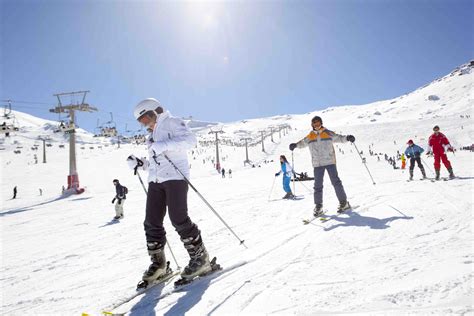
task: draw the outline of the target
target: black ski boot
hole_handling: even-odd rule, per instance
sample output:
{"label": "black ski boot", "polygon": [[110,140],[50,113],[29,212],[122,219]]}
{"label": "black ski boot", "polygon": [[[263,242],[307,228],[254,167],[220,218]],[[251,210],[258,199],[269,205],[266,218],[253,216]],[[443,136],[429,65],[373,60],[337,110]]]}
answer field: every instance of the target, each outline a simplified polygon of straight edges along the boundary
{"label": "black ski boot", "polygon": [[337,212],[338,213],[340,214],[345,212],[347,210],[351,209],[351,207],[348,201],[341,201],[339,206]]}
{"label": "black ski boot", "polygon": [[440,170],[439,169],[435,169],[435,173],[436,175],[435,180],[440,180]]}
{"label": "black ski boot", "polygon": [[425,179],[427,178],[426,173],[424,169],[425,168],[421,168],[421,172],[424,180]]}
{"label": "black ski boot", "polygon": [[318,217],[324,214],[324,212],[322,208],[323,208],[323,205],[321,204],[316,204],[313,212],[314,217]]}
{"label": "black ski boot", "polygon": [[283,198],[281,199],[291,199],[295,196],[291,193],[293,192],[287,192]]}
{"label": "black ski boot", "polygon": [[182,238],[185,247],[190,257],[190,261],[181,274],[182,279],[192,279],[198,276],[206,274],[212,270],[212,267],[209,260],[209,256],[207,251],[203,243],[200,234],[196,237]]}
{"label": "black ski boot", "polygon": [[410,181],[413,180],[413,171],[411,168],[409,171],[410,176],[409,179]]}
{"label": "black ski boot", "polygon": [[454,173],[453,172],[452,168],[449,168],[448,170],[449,174],[449,178],[452,179],[456,178],[455,177]]}
{"label": "black ski boot", "polygon": [[150,256],[152,262],[148,269],[143,273],[142,280],[150,283],[158,279],[162,276],[167,272],[167,265],[164,250],[164,246],[158,242],[148,242],[147,244],[148,252]]}

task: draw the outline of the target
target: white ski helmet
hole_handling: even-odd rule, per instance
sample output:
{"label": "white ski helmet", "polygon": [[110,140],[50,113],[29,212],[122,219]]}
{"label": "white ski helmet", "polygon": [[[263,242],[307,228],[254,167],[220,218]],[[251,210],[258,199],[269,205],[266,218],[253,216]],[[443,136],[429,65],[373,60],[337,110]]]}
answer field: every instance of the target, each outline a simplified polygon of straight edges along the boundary
{"label": "white ski helmet", "polygon": [[137,121],[140,117],[141,117],[148,112],[154,112],[155,115],[159,114],[163,112],[163,109],[159,101],[153,98],[148,98],[136,104],[134,111],[134,116]]}

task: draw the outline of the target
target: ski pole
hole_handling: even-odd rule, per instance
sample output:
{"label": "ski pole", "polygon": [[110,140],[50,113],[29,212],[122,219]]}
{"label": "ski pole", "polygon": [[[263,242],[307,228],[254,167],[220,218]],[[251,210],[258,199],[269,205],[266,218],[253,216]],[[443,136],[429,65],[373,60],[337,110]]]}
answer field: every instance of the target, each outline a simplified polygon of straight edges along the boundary
{"label": "ski pole", "polygon": [[434,174],[434,172],[433,171],[425,161],[423,158],[422,159],[420,155],[421,160],[432,174]]}
{"label": "ski pole", "polygon": [[309,193],[313,193],[313,190],[310,190],[307,186],[302,183],[302,181],[298,181],[299,184],[300,182],[301,186],[302,184],[305,189],[306,187],[306,189]]}
{"label": "ski pole", "polygon": [[239,241],[241,245],[248,249],[248,247],[244,244],[244,240],[241,240],[237,235],[224,220],[218,213],[198,191],[187,178],[175,164],[170,159],[166,154],[162,154],[174,168],[184,179],[188,184],[204,202],[219,219],[228,229]]}
{"label": "ski pole", "polygon": [[366,163],[363,162],[363,159],[355,143],[351,143],[355,146],[355,148],[360,157],[362,161],[362,162],[367,170],[369,174],[369,175],[371,178],[374,186],[376,184],[366,164]]}
{"label": "ski pole", "polygon": [[294,153],[292,150],[292,160],[293,176],[293,180],[294,178],[293,185],[293,193],[296,197],[295,183],[296,181],[294,180],[296,180],[294,168]]}
{"label": "ski pole", "polygon": [[268,201],[270,201],[271,194],[272,194],[276,178],[275,176],[271,187],[271,189],[268,197]]}
{"label": "ski pole", "polygon": [[[172,249],[167,240],[166,243],[170,252],[177,267],[177,270],[181,270],[181,267],[180,267]],[[137,171],[139,170],[135,170],[135,172],[137,175],[141,184],[143,189],[144,189],[146,195],[148,194],[147,191],[147,190],[143,182],[139,172]]]}
{"label": "ski pole", "polygon": [[138,177],[143,189],[144,189],[146,196],[147,194],[147,190],[144,184],[139,172],[138,171],[137,169],[136,171],[135,171]]}

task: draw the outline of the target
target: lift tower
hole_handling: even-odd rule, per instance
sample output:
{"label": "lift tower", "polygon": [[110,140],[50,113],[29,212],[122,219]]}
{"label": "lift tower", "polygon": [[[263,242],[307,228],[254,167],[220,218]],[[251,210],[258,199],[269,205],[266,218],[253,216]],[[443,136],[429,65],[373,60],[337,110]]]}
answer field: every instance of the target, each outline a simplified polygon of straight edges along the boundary
{"label": "lift tower", "polygon": [[[67,188],[69,194],[74,193],[79,194],[85,191],[83,188],[79,188],[79,180],[76,162],[76,149],[75,126],[75,111],[92,112],[97,110],[97,108],[91,106],[85,102],[86,94],[91,91],[79,91],[75,92],[71,92],[54,94],[58,100],[58,105],[53,109],[48,110],[53,113],[68,113],[69,117],[69,124],[67,131],[69,134],[69,174],[67,178]],[[68,105],[63,104],[61,99],[69,96],[72,102]],[[83,101],[75,103],[73,101],[76,96],[81,96]]]}

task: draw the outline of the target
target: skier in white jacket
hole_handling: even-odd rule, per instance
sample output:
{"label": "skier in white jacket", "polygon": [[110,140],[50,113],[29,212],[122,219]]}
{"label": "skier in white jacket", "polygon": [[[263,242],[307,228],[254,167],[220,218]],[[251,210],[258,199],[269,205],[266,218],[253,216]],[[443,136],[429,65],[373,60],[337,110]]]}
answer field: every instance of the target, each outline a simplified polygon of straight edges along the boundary
{"label": "skier in white jacket", "polygon": [[140,168],[149,172],[148,181],[149,182],[146,206],[146,217],[144,223],[148,251],[152,263],[142,277],[143,280],[149,282],[157,279],[166,272],[166,261],[164,249],[166,242],[166,234],[163,224],[167,206],[171,222],[178,233],[190,257],[189,263],[181,274],[182,277],[191,279],[211,270],[208,253],[203,243],[199,229],[191,220],[188,215],[187,200],[188,184],[183,177],[165,157],[165,154],[189,180],[189,165],[187,157],[187,151],[195,146],[197,142],[196,138],[182,119],[171,116],[168,111],[164,111],[159,102],[155,99],[150,98],[142,101],[135,107],[134,116],[151,133],[147,141],[149,159],[139,159],[132,155],[128,157],[129,166],[135,170]]}

